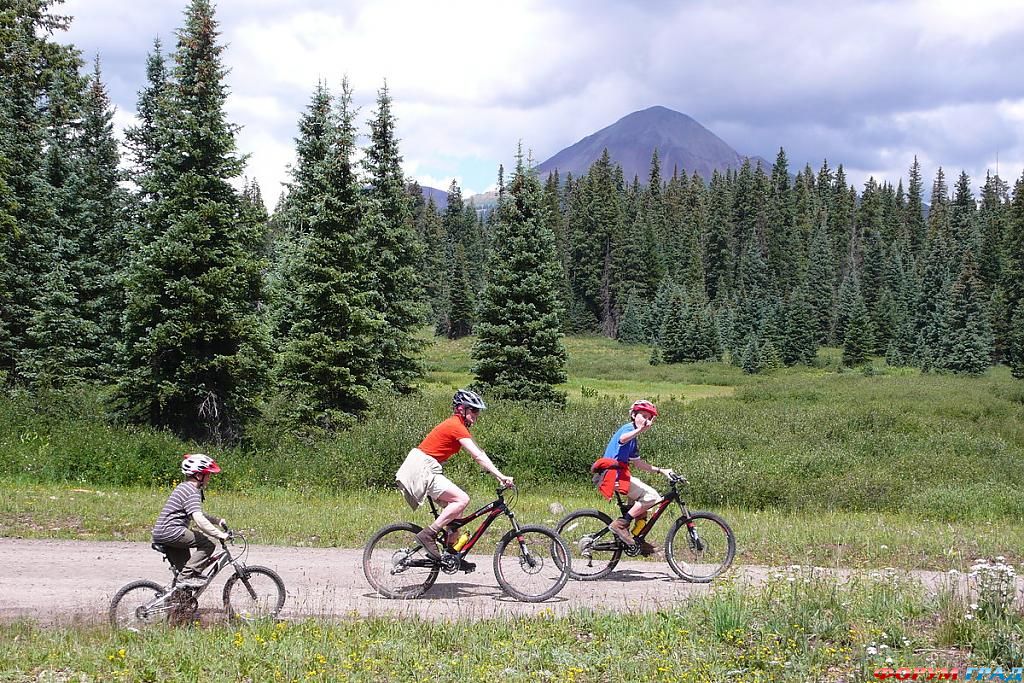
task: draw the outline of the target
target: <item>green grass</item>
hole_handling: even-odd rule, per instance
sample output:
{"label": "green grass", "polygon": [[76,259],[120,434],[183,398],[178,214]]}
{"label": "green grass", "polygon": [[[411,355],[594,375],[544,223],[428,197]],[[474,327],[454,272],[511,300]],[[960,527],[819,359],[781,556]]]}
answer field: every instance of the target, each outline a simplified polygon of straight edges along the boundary
{"label": "green grass", "polygon": [[266,623],[257,626],[162,629],[142,634],[114,633],[103,627],[64,627],[41,629],[27,622],[0,626],[0,668],[6,680],[259,681],[457,681],[805,681],[871,680],[877,667],[894,666],[964,667],[969,663],[989,663],[1007,668],[1021,665],[1021,617],[1017,611],[990,617],[969,608],[976,596],[948,587],[931,593],[893,573],[860,574],[840,585],[826,575],[806,570],[779,572],[760,592],[726,583],[713,592],[656,613],[618,614],[601,611],[600,606],[562,617],[507,618],[472,622],[426,621],[416,618],[350,618],[335,622]]}
{"label": "green grass", "polygon": [[[890,513],[858,512],[807,513],[775,510],[753,511],[736,508],[714,508],[729,521],[738,538],[737,563],[780,566],[793,564],[861,568],[893,567],[967,570],[975,558],[1002,555],[1013,561],[1024,561],[1024,525],[1003,521],[979,521],[954,524]],[[337,492],[267,487],[246,491],[219,491],[215,481],[207,496],[206,509],[229,520],[254,543],[298,546],[361,547],[376,528],[405,518],[424,525],[430,518],[426,508],[413,513],[394,490],[353,490]],[[34,538],[148,541],[151,527],[170,490],[29,484],[0,480],[5,495],[0,500],[0,536]],[[565,490],[528,491],[520,496],[514,508],[521,522],[554,525],[561,516],[574,509],[592,506],[612,514],[613,506],[588,489],[582,487]],[[477,477],[466,482],[475,507],[493,499],[493,490],[480,485],[487,480]],[[490,549],[508,526],[500,519],[481,541],[481,549]],[[676,515],[674,511],[654,529],[654,538],[662,541]],[[559,504],[566,512],[552,513],[551,504]]]}

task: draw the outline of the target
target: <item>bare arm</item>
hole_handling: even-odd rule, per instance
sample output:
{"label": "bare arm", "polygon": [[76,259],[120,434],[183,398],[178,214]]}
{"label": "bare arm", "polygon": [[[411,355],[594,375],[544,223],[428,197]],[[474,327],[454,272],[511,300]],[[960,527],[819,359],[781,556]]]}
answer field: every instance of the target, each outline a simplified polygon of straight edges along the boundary
{"label": "bare arm", "polygon": [[489,473],[502,483],[508,485],[512,483],[512,478],[504,475],[493,463],[489,457],[475,442],[472,438],[463,438],[458,440],[462,446],[478,464],[483,469]]}
{"label": "bare arm", "polygon": [[673,471],[670,469],[657,467],[650,464],[641,458],[635,458],[630,460],[629,464],[631,468],[635,467],[643,471],[655,472],[664,475],[662,476],[667,476]]}

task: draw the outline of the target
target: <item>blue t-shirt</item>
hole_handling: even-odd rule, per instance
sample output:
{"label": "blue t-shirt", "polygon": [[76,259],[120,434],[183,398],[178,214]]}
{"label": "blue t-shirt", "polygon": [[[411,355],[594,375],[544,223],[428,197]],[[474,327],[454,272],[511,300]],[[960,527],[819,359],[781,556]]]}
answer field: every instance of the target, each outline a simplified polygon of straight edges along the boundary
{"label": "blue t-shirt", "polygon": [[613,458],[623,463],[628,463],[630,459],[639,457],[638,452],[638,439],[634,438],[624,444],[620,444],[619,440],[623,434],[637,429],[632,423],[627,423],[618,429],[609,442],[604,453],[604,457],[609,458]]}

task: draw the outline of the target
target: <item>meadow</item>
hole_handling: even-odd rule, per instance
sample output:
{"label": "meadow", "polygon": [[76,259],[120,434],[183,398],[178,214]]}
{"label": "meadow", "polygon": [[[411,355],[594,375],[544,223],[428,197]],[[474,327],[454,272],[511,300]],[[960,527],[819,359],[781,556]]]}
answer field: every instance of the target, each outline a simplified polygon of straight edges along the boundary
{"label": "meadow", "polygon": [[[738,563],[785,567],[763,592],[722,581],[714,593],[657,614],[619,615],[590,608],[572,616],[459,623],[385,619],[269,624],[250,629],[217,626],[132,636],[88,626],[43,629],[30,623],[0,625],[0,679],[66,680],[68,671],[98,680],[477,680],[865,680],[888,659],[898,665],[1024,665],[1024,631],[1015,589],[995,600],[977,578],[930,593],[889,568],[971,571],[976,559],[1000,557],[1007,567],[1024,563],[1024,470],[1024,386],[1000,366],[977,378],[922,373],[881,363],[850,371],[839,367],[837,350],[823,350],[814,366],[751,376],[728,364],[648,365],[649,350],[590,337],[568,338],[570,361],[566,409],[493,401],[473,432],[478,441],[522,487],[516,511],[523,521],[553,524],[565,509],[612,506],[592,491],[587,470],[636,397],[655,399],[663,415],[641,443],[644,458],[687,475],[692,506],[722,513],[738,533]],[[228,448],[182,442],[170,434],[116,424],[108,417],[102,390],[0,397],[0,536],[145,540],[154,516],[176,480],[180,453],[201,450],[213,453],[225,469],[212,484],[206,504],[258,543],[359,547],[374,528],[397,519],[427,520],[426,512],[411,513],[389,484],[406,451],[448,412],[451,392],[471,380],[470,340],[433,342],[426,351],[427,374],[418,394],[398,399],[377,396],[367,416],[346,433],[316,440],[284,435],[267,423],[257,426],[246,442]],[[466,457],[456,457],[445,470],[482,505],[493,493],[493,483]],[[841,585],[805,569],[812,565],[859,569],[853,581]]]}

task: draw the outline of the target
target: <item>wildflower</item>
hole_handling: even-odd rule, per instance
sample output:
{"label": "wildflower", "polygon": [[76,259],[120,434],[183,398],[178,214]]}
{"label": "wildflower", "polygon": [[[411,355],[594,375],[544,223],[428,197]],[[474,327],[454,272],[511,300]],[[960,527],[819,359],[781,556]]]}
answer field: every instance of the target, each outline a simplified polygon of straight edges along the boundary
{"label": "wildflower", "polygon": [[870,655],[876,655],[878,652],[877,648],[869,646],[866,650],[867,654]]}

